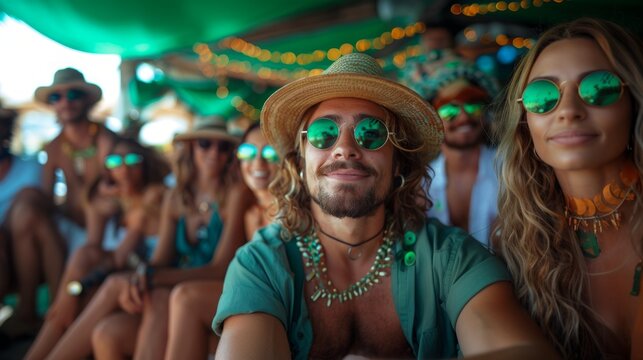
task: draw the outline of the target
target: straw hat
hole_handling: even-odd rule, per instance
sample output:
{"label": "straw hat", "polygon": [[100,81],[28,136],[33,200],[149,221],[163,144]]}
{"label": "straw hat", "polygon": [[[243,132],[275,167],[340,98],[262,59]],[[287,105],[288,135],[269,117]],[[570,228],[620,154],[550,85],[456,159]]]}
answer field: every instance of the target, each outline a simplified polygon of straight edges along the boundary
{"label": "straw hat", "polygon": [[375,59],[363,53],[353,53],[341,57],[336,61],[321,75],[300,79],[285,85],[268,98],[261,112],[261,128],[268,141],[274,146],[282,157],[293,150],[298,133],[305,111],[316,104],[329,99],[346,97],[364,99],[380,105],[394,113],[403,126],[407,127],[409,136],[418,136],[410,142],[424,144],[426,155],[431,159],[438,153],[443,137],[443,125],[435,110],[414,91],[398,83],[384,77],[383,70]]}
{"label": "straw hat", "polygon": [[192,130],[187,131],[181,134],[176,135],[173,142],[201,139],[213,139],[229,141],[236,144],[240,141],[239,137],[234,136],[228,133],[226,122],[222,117],[215,115],[211,116],[197,116],[194,121]]}
{"label": "straw hat", "polygon": [[102,90],[95,84],[86,82],[83,74],[79,71],[73,68],[67,68],[56,71],[52,84],[49,86],[38,87],[35,92],[34,96],[36,100],[47,104],[49,95],[54,92],[67,89],[78,89],[84,91],[87,95],[88,103],[92,105],[99,101],[102,96]]}

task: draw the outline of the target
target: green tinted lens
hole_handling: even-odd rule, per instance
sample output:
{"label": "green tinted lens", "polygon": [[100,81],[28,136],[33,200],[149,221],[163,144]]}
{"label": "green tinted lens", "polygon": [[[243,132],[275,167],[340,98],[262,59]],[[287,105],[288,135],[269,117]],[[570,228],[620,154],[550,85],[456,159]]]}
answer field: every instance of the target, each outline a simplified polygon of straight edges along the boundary
{"label": "green tinted lens", "polygon": [[275,149],[270,145],[266,145],[262,150],[262,157],[267,161],[271,163],[276,163],[280,160],[279,159],[278,155]]}
{"label": "green tinted lens", "polygon": [[123,165],[123,158],[118,154],[110,154],[105,157],[105,161],[104,163],[106,168],[109,169],[114,169]]}
{"label": "green tinted lens", "polygon": [[466,113],[472,116],[480,116],[482,113],[484,105],[480,103],[466,103],[462,105]]}
{"label": "green tinted lens", "polygon": [[357,143],[363,148],[369,150],[375,150],[381,148],[386,142],[388,138],[388,130],[383,122],[378,119],[369,117],[362,120],[355,126],[354,133],[354,137]]}
{"label": "green tinted lens", "polygon": [[316,148],[321,149],[326,149],[332,146],[336,141],[339,135],[339,127],[333,120],[326,118],[319,118],[311,123],[307,130],[307,138],[310,144]]}
{"label": "green tinted lens", "polygon": [[130,166],[136,165],[142,163],[143,159],[142,155],[134,153],[129,153],[124,156],[124,161],[125,165]]}
{"label": "green tinted lens", "polygon": [[239,160],[246,161],[250,161],[255,158],[255,157],[257,153],[257,149],[255,145],[247,143],[243,143],[238,147],[237,152],[237,156]]}
{"label": "green tinted lens", "polygon": [[608,71],[596,71],[585,76],[579,84],[579,95],[588,105],[603,106],[607,106],[612,104],[619,100],[621,94],[622,84],[619,78],[614,74]]}
{"label": "green tinted lens", "polygon": [[524,90],[522,96],[522,102],[525,109],[529,112],[539,114],[548,113],[556,107],[560,98],[560,93],[556,84],[551,81],[543,79],[539,79],[528,84]]}
{"label": "green tinted lens", "polygon": [[438,114],[442,120],[448,122],[453,120],[458,115],[460,111],[460,107],[458,105],[452,104],[445,104],[438,109]]}

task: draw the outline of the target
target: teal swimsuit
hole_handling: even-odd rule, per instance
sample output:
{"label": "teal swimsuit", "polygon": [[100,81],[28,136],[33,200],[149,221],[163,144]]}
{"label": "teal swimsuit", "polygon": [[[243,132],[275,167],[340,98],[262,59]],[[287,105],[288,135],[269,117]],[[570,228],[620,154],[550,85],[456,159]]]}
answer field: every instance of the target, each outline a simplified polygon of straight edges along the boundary
{"label": "teal swimsuit", "polygon": [[223,223],[218,211],[218,207],[214,206],[211,218],[207,226],[197,231],[198,240],[195,244],[191,244],[188,240],[187,235],[187,230],[184,217],[179,218],[176,231],[176,249],[178,257],[177,262],[178,267],[185,268],[190,268],[203,266],[210,262],[216,250],[223,228]]}

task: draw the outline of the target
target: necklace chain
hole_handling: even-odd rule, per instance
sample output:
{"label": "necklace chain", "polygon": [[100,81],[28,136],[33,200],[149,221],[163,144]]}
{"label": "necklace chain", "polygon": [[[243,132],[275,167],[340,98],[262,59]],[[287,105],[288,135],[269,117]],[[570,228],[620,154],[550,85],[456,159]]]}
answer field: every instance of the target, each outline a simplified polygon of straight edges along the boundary
{"label": "necklace chain", "polygon": [[360,258],[362,254],[360,250],[357,255],[353,255],[353,249],[357,248],[375,239],[385,230],[386,223],[379,231],[369,238],[355,244],[350,243],[327,233],[320,227],[318,229],[320,232],[332,240],[336,241],[345,245],[349,247],[347,251],[347,256],[352,260],[356,260]]}
{"label": "necklace chain", "polygon": [[315,279],[315,289],[310,299],[314,302],[320,299],[326,299],[326,306],[330,307],[335,300],[341,303],[351,300],[366,293],[372,287],[381,282],[380,279],[389,275],[389,269],[391,265],[391,255],[393,243],[385,232],[383,241],[377,251],[375,259],[368,273],[358,281],[352,284],[347,288],[341,291],[334,287],[333,283],[328,276],[328,270],[325,261],[323,248],[317,236],[315,235],[297,239],[297,244],[304,259],[305,266],[310,270],[305,279],[309,282]]}

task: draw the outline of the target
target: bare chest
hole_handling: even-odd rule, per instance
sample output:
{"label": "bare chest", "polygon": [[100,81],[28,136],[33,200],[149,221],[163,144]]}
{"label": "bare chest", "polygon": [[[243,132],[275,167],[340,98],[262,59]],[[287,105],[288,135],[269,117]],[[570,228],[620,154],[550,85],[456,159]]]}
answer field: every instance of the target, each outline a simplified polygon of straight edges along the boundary
{"label": "bare chest", "polygon": [[447,189],[447,200],[449,212],[449,218],[452,224],[468,231],[469,215],[469,210],[473,188],[476,178],[476,174],[463,174],[465,175],[460,177],[456,176],[449,177]]}
{"label": "bare chest", "polygon": [[306,298],[313,329],[313,342],[310,357],[316,359],[338,359],[350,354],[380,358],[413,358],[413,353],[403,333],[395,307],[390,288],[390,277],[386,277],[384,282],[372,288],[365,294],[343,303],[335,302],[328,308],[324,299],[313,302],[309,299],[314,290],[314,286],[311,282],[306,284]]}
{"label": "bare chest", "polygon": [[616,271],[608,274],[602,274],[598,272],[590,276],[589,289],[590,304],[600,321],[614,334],[616,339],[622,340],[617,346],[625,347],[627,352],[632,340],[631,338],[637,314],[641,294],[634,296],[630,294],[632,288],[634,276],[634,268],[636,264],[632,261],[628,261],[625,265]]}

